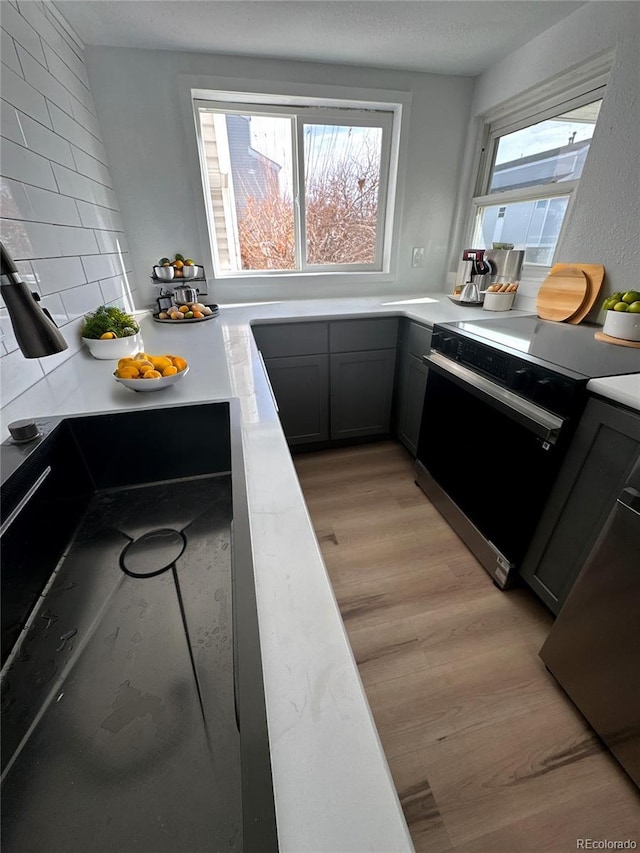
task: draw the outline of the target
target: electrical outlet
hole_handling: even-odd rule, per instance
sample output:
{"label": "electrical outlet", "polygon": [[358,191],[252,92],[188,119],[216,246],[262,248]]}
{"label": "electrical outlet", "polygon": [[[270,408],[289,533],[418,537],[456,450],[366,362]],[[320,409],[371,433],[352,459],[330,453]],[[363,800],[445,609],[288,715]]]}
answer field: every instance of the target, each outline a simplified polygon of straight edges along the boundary
{"label": "electrical outlet", "polygon": [[414,247],[412,253],[412,267],[417,268],[422,268],[424,265],[424,255],[425,251],[424,247]]}

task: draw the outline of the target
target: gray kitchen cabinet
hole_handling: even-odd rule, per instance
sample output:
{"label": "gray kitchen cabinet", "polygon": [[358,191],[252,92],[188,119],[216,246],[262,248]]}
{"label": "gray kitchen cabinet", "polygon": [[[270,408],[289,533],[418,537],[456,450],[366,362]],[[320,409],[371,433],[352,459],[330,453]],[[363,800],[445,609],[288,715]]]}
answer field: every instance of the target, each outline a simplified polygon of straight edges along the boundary
{"label": "gray kitchen cabinet", "polygon": [[430,351],[431,329],[415,322],[406,320],[403,325],[399,350],[397,385],[398,389],[395,404],[396,417],[394,427],[397,437],[415,457],[417,450],[417,444],[422,416],[428,369],[422,360],[422,356]]}
{"label": "gray kitchen cabinet", "polygon": [[392,408],[398,327],[398,318],[370,318],[324,322],[303,322],[257,325],[253,327],[254,337],[263,357],[279,409],[281,422],[289,444],[296,445],[389,433]]}
{"label": "gray kitchen cabinet", "polygon": [[640,456],[640,413],[591,397],[581,419],[520,571],[521,575],[554,614],[558,613],[588,556],[624,483]]}
{"label": "gray kitchen cabinet", "polygon": [[278,405],[280,421],[289,444],[293,446],[307,443],[327,441],[329,437],[329,358],[328,351],[329,327],[327,322],[309,322],[305,323],[283,323],[253,326],[253,332],[257,345],[263,356],[266,370]]}
{"label": "gray kitchen cabinet", "polygon": [[306,443],[326,441],[329,437],[329,356],[325,354],[285,357],[265,359],[265,365],[278,406],[281,423],[288,442],[292,446]]}
{"label": "gray kitchen cabinet", "polygon": [[395,349],[390,349],[331,354],[330,376],[331,390],[331,439],[340,439],[389,433],[390,426],[396,355]]}

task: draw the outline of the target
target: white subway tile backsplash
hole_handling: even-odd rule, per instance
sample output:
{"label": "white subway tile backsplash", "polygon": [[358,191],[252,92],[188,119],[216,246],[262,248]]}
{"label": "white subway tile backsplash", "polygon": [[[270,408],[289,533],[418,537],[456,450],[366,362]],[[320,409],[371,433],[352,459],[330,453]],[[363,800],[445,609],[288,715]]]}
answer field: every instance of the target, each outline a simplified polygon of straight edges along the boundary
{"label": "white subway tile backsplash", "polygon": [[99,282],[103,298],[105,304],[113,302],[122,299],[128,299],[132,304],[132,289],[126,275],[121,275],[102,280]]}
{"label": "white subway tile backsplash", "polygon": [[2,95],[3,99],[21,111],[48,127],[52,127],[51,121],[44,96],[30,85],[25,79],[6,66],[2,70]]}
{"label": "white subway tile backsplash", "polygon": [[69,317],[64,307],[60,294],[54,294],[41,297],[40,305],[48,310],[56,325],[60,327],[69,322]]}
{"label": "white subway tile backsplash", "polygon": [[64,291],[61,295],[62,303],[70,321],[75,320],[96,309],[103,303],[102,293],[98,283],[96,282],[90,284]]}
{"label": "white subway tile backsplash", "polygon": [[74,163],[70,144],[55,133],[21,112],[3,100],[0,104],[0,124],[2,136],[11,140],[49,159],[67,166],[73,169]]}
{"label": "white subway tile backsplash", "polygon": [[[76,168],[78,172],[102,184],[111,188],[112,184],[110,173],[108,167],[90,155],[73,145],[70,145]],[[74,164],[64,164],[72,166]]]}
{"label": "white subway tile backsplash", "polygon": [[98,254],[100,250],[93,230],[83,228],[61,227],[56,228],[61,253],[63,256],[84,255]]}
{"label": "white subway tile backsplash", "polygon": [[[46,375],[48,385],[59,384],[61,380],[65,382],[64,388],[71,393],[74,389],[68,385],[70,381],[68,375],[63,378],[56,375],[56,367],[58,367],[78,352],[82,347],[82,340],[80,336],[80,328],[85,321],[81,318],[71,323],[68,323],[60,329],[62,336],[67,343],[67,349],[44,358],[39,358],[40,365]],[[56,399],[59,399],[59,394],[56,394]]]}
{"label": "white subway tile backsplash", "polygon": [[81,126],[81,125],[53,104],[50,106],[51,118],[53,123],[53,127],[56,132],[66,139],[105,164],[107,163],[106,153],[101,142]]}
{"label": "white subway tile backsplash", "polygon": [[44,47],[49,68],[51,72],[65,87],[70,93],[76,101],[79,101],[90,113],[96,113],[90,91],[78,78],[63,60],[52,50],[45,43]]}
{"label": "white subway tile backsplash", "polygon": [[54,257],[61,254],[56,232],[56,226],[19,220],[0,219],[0,232],[2,240],[10,254],[15,260],[28,259],[39,257]]}
{"label": "white subway tile backsplash", "polygon": [[70,47],[62,37],[60,33],[45,14],[44,9],[39,3],[31,1],[20,4],[20,13],[32,26],[40,36],[43,43],[43,48],[46,45],[54,49],[59,56],[64,56],[70,51]]}
{"label": "white subway tile backsplash", "polygon": [[19,182],[0,176],[0,195],[2,202],[1,213],[4,218],[14,219],[34,219],[33,210],[24,186]]}
{"label": "white subway tile backsplash", "polygon": [[14,41],[4,29],[0,29],[0,53],[3,63],[19,75],[23,74],[20,66]]}
{"label": "white subway tile backsplash", "polygon": [[79,200],[75,203],[81,219],[81,223],[84,227],[114,231],[123,231],[122,221],[119,212],[104,207],[100,207]]}
{"label": "white subway tile backsplash", "polygon": [[[45,42],[43,45],[46,58],[50,68],[55,68],[56,75],[59,75],[61,80],[65,79],[62,71],[55,61],[62,61],[67,69],[84,88],[86,92],[90,92],[90,86],[84,62],[75,52],[69,49],[60,51],[55,51]],[[52,54],[55,54],[55,60]]]}
{"label": "white subway tile backsplash", "polygon": [[0,339],[4,345],[7,352],[12,352],[18,348],[18,344],[14,333],[13,328],[8,312],[6,308],[0,308]]}
{"label": "white subway tile backsplash", "polygon": [[2,28],[8,32],[18,44],[22,45],[30,54],[44,65],[45,63],[45,57],[40,37],[31,24],[10,4],[6,3],[2,3]]}
{"label": "white subway tile backsplash", "polygon": [[108,255],[95,255],[82,258],[82,262],[86,275],[87,281],[95,281],[125,274],[128,258],[127,254],[121,257],[117,254],[112,254]]}
{"label": "white subway tile backsplash", "polygon": [[125,235],[121,232],[101,231],[97,230],[94,232],[100,248],[100,252],[104,254],[113,253],[123,254],[129,251]]}
{"label": "white subway tile backsplash", "polygon": [[5,138],[0,149],[0,170],[4,176],[25,183],[51,190],[56,190],[57,186],[50,161],[20,145]]}
{"label": "white subway tile backsplash", "polygon": [[87,130],[100,140],[102,136],[98,120],[92,112],[76,99],[72,97],[72,113],[77,122],[83,126]]}
{"label": "white subway tile backsplash", "polygon": [[72,197],[117,210],[118,206],[114,191],[105,186],[60,165],[53,164],[53,171],[61,193]]}
{"label": "white subway tile backsplash", "polygon": [[81,225],[75,200],[46,190],[23,185],[31,207],[32,215],[23,217],[37,221],[70,225]]}
{"label": "white subway tile backsplash", "polygon": [[43,6],[43,11],[47,19],[58,33],[66,45],[75,53],[78,58],[83,59],[83,54],[84,48],[82,40],[69,23],[61,14],[57,8],[51,2]]}
{"label": "white subway tile backsplash", "polygon": [[3,356],[0,360],[0,375],[2,391],[2,403],[6,404],[20,395],[44,376],[43,368],[38,359],[25,359],[22,352],[18,349]]}
{"label": "white subway tile backsplash", "polygon": [[84,64],[82,44],[76,34],[66,28],[63,16],[55,6],[35,0],[2,0],[2,42],[0,184],[1,212],[0,237],[15,260],[25,284],[42,295],[41,305],[52,315],[69,346],[63,353],[37,360],[26,360],[20,351],[5,308],[0,297],[0,369],[2,373],[2,404],[8,403],[46,376],[33,392],[46,397],[52,387],[61,394],[60,382],[69,382],[56,368],[83,347],[80,336],[85,314],[108,302],[133,312],[134,300],[127,274],[128,250]]}
{"label": "white subway tile backsplash", "polygon": [[86,279],[80,258],[76,257],[66,258],[42,259],[34,260],[32,264],[37,277],[39,290],[43,296],[77,287],[86,283]]}
{"label": "white subway tile backsplash", "polygon": [[71,114],[71,96],[65,87],[57,81],[47,69],[32,57],[21,46],[17,48],[25,79],[29,83],[49,100],[56,104],[67,113]]}

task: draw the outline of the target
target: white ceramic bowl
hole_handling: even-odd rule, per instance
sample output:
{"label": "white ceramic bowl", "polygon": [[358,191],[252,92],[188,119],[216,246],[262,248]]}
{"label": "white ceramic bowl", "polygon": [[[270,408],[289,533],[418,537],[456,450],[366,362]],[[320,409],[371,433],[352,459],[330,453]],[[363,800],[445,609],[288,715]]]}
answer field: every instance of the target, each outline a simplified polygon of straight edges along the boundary
{"label": "white ceramic bowl", "polygon": [[494,292],[485,292],[483,307],[484,310],[495,311],[507,311],[512,308],[516,295],[515,291],[502,293]]}
{"label": "white ceramic bowl", "polygon": [[142,348],[141,333],[137,333],[127,337],[104,340],[96,339],[82,338],[83,343],[85,344],[94,358],[101,359],[117,359],[137,353]]}
{"label": "white ceramic bowl", "polygon": [[605,319],[602,332],[610,336],[624,340],[635,341],[640,341],[640,313],[619,312],[612,310],[605,311]]}
{"label": "white ceramic bowl", "polygon": [[164,280],[173,280],[175,273],[175,268],[172,266],[159,266],[155,265],[154,268],[154,274],[157,279]]}
{"label": "white ceramic bowl", "polygon": [[183,279],[191,279],[196,277],[198,273],[198,266],[194,265],[188,266],[186,265],[182,267]]}
{"label": "white ceramic bowl", "polygon": [[136,392],[148,392],[161,390],[170,386],[180,381],[189,372],[189,365],[185,369],[173,375],[154,379],[143,379],[145,378],[129,379],[121,378],[114,375],[115,381]]}

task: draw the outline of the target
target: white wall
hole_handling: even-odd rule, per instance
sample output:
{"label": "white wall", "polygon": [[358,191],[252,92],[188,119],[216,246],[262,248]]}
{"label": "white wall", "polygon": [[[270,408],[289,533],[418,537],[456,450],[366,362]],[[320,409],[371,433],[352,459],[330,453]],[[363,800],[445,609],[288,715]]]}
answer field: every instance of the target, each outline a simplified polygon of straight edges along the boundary
{"label": "white wall", "polygon": [[[480,117],[513,99],[569,72],[590,59],[611,50],[616,52],[597,126],[572,209],[558,247],[557,262],[603,263],[606,269],[605,293],[637,287],[640,276],[640,103],[640,4],[636,2],[590,2],[495,65],[476,81],[460,196],[459,217],[451,252],[451,270],[456,268],[461,238],[460,223],[470,201],[477,132],[481,124]],[[535,299],[530,297],[529,304],[519,303],[519,307],[535,308]],[[588,319],[598,319],[599,306]]]}
{"label": "white wall", "polygon": [[83,314],[109,302],[128,309],[133,308],[128,250],[84,64],[82,46],[50,7],[40,2],[11,3],[4,0],[1,5],[1,48],[0,237],[22,273],[23,279],[42,295],[42,303],[50,311],[69,345],[64,353],[42,359],[25,359],[18,348],[6,310],[0,300],[0,366],[3,405],[17,396],[77,351],[81,345],[79,330]]}
{"label": "white wall", "polygon": [[[406,183],[399,210],[400,222],[396,270],[392,278],[356,285],[351,277],[297,277],[283,281],[221,280],[209,288],[210,299],[223,303],[249,299],[294,298],[400,292],[414,293],[444,289],[446,258],[473,85],[471,78],[384,71],[376,69],[165,51],[87,47],[87,67],[130,245],[139,288],[146,287],[149,299],[156,295],[148,281],[152,266],[161,256],[179,252],[204,264],[212,276],[210,249],[200,237],[199,223],[204,219],[204,204],[196,161],[193,123],[186,127],[183,118],[190,110],[187,79],[233,88],[232,77],[256,82],[257,88],[272,80],[289,89],[293,86],[340,86],[345,98],[362,89],[407,93],[412,101],[406,151]],[[431,269],[411,269],[411,247],[424,246]]]}

